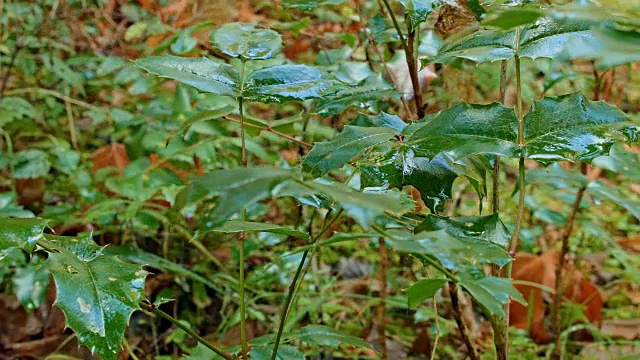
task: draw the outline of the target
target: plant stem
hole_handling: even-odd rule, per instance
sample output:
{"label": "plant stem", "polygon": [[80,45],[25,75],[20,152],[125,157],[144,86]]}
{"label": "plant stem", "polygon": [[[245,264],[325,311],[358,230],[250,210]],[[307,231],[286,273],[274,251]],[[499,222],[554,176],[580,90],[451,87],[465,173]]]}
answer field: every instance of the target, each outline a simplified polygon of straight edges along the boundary
{"label": "plant stem", "polygon": [[385,326],[386,304],[387,280],[387,273],[389,265],[388,251],[387,250],[384,237],[380,237],[378,241],[380,257],[380,293],[379,297],[380,303],[378,306],[378,339],[380,346],[381,359],[385,360],[388,359],[386,344],[386,331]]}
{"label": "plant stem", "polygon": [[155,307],[154,305],[144,302],[140,302],[140,304],[144,309],[169,321],[175,325],[180,328],[200,343],[217,354],[225,359],[230,360],[238,359],[237,357],[220,349],[213,345],[203,338],[190,328],[181,323],[180,321],[168,314]]}
{"label": "plant stem", "polygon": [[[563,286],[563,270],[565,266],[565,257],[569,250],[569,239],[572,232],[576,216],[579,210],[582,199],[587,185],[585,184],[579,188],[570,213],[563,233],[561,250],[559,256],[555,274],[556,275],[555,288],[555,294],[551,310],[553,322],[553,331],[556,335],[556,344],[553,355],[554,358],[560,358],[561,344],[561,339],[560,334],[562,330],[561,321],[561,310],[564,291]],[[581,163],[581,172],[586,175],[587,171],[587,163]]]}
{"label": "plant stem", "polygon": [[[249,123],[244,123],[244,127],[250,127],[260,129],[274,134],[296,143],[305,147],[309,148],[313,147],[313,145],[302,140],[297,139],[289,135],[276,130],[270,127],[264,127],[257,125]],[[232,122],[237,123],[241,123],[241,121],[228,116],[222,116],[223,119]]]}
{"label": "plant stem", "polygon": [[86,108],[90,110],[101,110],[101,108],[83,101],[72,98],[68,96],[52,90],[42,88],[34,87],[28,87],[24,88],[9,90],[4,93],[6,95],[14,95],[28,93],[38,93],[52,96],[75,105],[80,106]]}
{"label": "plant stem", "polygon": [[[9,133],[1,128],[0,129],[0,133],[1,131],[6,144],[7,150],[7,154],[11,160],[14,154],[13,142]],[[11,182],[10,186],[13,193],[17,196],[17,192],[16,181],[14,176],[15,172],[15,166],[13,161],[9,161],[9,168],[10,176],[9,178]]]}
{"label": "plant stem", "polygon": [[12,53],[0,85],[0,99],[2,99],[4,95],[6,87],[18,53],[21,49],[21,45],[20,47],[16,42],[16,47]]}
{"label": "plant stem", "polygon": [[414,51],[415,29],[412,29],[412,25],[409,19],[407,20],[408,36],[409,37],[408,41],[406,40],[394,13],[388,1],[389,0],[382,0],[390,16],[400,40],[402,47],[405,53],[405,57],[414,92],[414,100],[416,107],[416,115],[420,120],[424,115],[424,111],[422,99],[422,91],[418,80],[417,63],[417,52]]}
{"label": "plant stem", "polygon": [[[247,359],[249,350],[248,345],[246,331],[246,314],[245,291],[245,246],[246,234],[244,231],[239,233],[239,297],[240,319],[241,350],[242,358]],[[241,143],[241,160],[243,169],[248,167],[245,137],[245,128],[243,102],[243,98],[241,95],[238,99],[238,103],[240,119]],[[241,89],[240,94],[244,93],[245,75],[245,69],[246,63],[242,60],[241,73]],[[246,208],[242,208],[242,220],[245,221],[247,216]]]}
{"label": "plant stem", "polygon": [[449,290],[452,306],[454,319],[456,323],[461,336],[467,348],[469,357],[473,360],[478,360],[479,358],[476,350],[473,344],[470,339],[467,331],[466,326],[462,318],[462,314],[460,305],[458,292],[458,288],[455,282],[449,280]]}
{"label": "plant stem", "polygon": [[[293,298],[296,291],[296,285],[304,267],[305,262],[308,256],[310,249],[306,249],[303,253],[302,257],[295,274],[289,286],[287,296],[283,305],[277,334],[276,335],[274,346],[271,356],[271,360],[276,360],[278,349]],[[330,228],[341,215],[344,209],[340,209],[330,221],[326,222],[320,231],[311,239],[310,243],[313,244]]]}

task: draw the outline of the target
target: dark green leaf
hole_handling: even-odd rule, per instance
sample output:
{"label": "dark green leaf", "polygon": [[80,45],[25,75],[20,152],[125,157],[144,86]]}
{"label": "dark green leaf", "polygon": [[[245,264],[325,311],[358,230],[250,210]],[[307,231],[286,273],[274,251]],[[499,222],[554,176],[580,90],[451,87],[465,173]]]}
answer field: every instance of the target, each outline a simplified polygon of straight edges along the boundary
{"label": "dark green leaf", "polygon": [[515,10],[502,11],[489,16],[483,21],[483,25],[492,27],[496,27],[507,30],[520,26],[531,24],[544,15],[541,11],[530,9],[513,9]]}
{"label": "dark green leaf", "polygon": [[375,115],[358,114],[355,119],[351,121],[348,125],[352,126],[367,127],[385,127],[397,130],[400,134],[406,126],[406,123],[396,115],[393,115],[382,112],[382,113]]}
{"label": "dark green leaf", "polygon": [[446,279],[421,279],[413,284],[407,289],[408,307],[411,308],[415,308],[428,298],[432,298],[437,292],[447,281]]}
{"label": "dark green leaf", "polygon": [[55,305],[62,309],[65,314],[67,325],[75,332],[80,343],[107,360],[116,359],[121,348],[125,329],[133,312],[139,308],[138,303],[144,296],[144,282],[147,272],[143,270],[142,266],[124,262],[115,257],[102,254],[102,248],[93,243],[90,237],[86,239],[56,237],[46,242],[48,247],[57,250],[50,253],[46,265],[53,275],[57,291]]}
{"label": "dark green leaf", "polygon": [[570,45],[561,55],[562,60],[578,58],[594,60],[598,70],[604,70],[619,65],[640,61],[640,34],[634,30],[628,31],[611,27],[600,27],[593,30],[594,37],[586,39],[582,38],[577,41],[572,42]]}
{"label": "dark green leaf", "polygon": [[466,237],[470,238],[483,239],[492,243],[505,247],[511,238],[506,227],[500,220],[497,213],[487,216],[459,217],[449,217],[433,215],[428,215],[424,221],[414,229],[415,232],[443,230],[453,237],[462,238]]}
{"label": "dark green leaf", "polygon": [[295,8],[302,11],[308,11],[306,12],[313,11],[317,7],[321,5],[338,5],[343,3],[347,0],[282,0],[281,5],[285,7]]}
{"label": "dark green leaf", "polygon": [[229,23],[222,26],[214,32],[212,40],[214,45],[221,51],[226,54],[233,57],[248,60],[268,59],[273,57],[279,52],[282,45],[282,40],[279,34],[274,31],[266,29],[258,29],[252,24]]}
{"label": "dark green leaf", "polygon": [[272,224],[238,220],[229,220],[220,226],[210,230],[214,232],[231,233],[236,233],[245,231],[266,232],[280,234],[297,237],[304,239],[309,239],[309,235],[306,233],[285,227]]}
{"label": "dark green leaf", "polygon": [[324,116],[336,115],[340,113],[351,106],[357,106],[365,109],[370,103],[380,100],[385,97],[392,97],[399,98],[400,94],[396,91],[394,87],[387,82],[379,75],[367,77],[362,84],[354,86],[350,86],[338,91],[334,94],[328,95],[323,97],[316,102],[315,110],[319,115]]}
{"label": "dark green leaf", "polygon": [[640,201],[629,198],[629,196],[616,187],[604,183],[599,181],[593,181],[587,187],[588,193],[597,198],[604,200],[609,200],[623,207],[633,214],[636,218],[640,219]]}
{"label": "dark green leaf", "polygon": [[631,180],[640,180],[640,154],[627,150],[624,147],[621,143],[613,145],[608,156],[601,156],[594,159],[591,164],[598,167],[622,174]]}
{"label": "dark green leaf", "polygon": [[15,295],[28,313],[30,313],[44,303],[45,297],[47,292],[50,279],[50,272],[41,266],[41,261],[39,257],[35,257],[23,267],[17,268],[12,279]]}
{"label": "dark green leaf", "polygon": [[441,1],[439,0],[398,0],[405,8],[408,15],[414,28],[418,28],[419,24],[424,22],[427,20],[427,16],[434,11],[436,7],[440,5]]}
{"label": "dark green leaf", "polygon": [[526,306],[526,301],[518,290],[514,288],[510,279],[490,276],[475,279],[465,274],[461,274],[459,284],[472,295],[474,299],[485,307],[490,312],[502,318],[506,316],[502,305],[506,304],[512,299]]}
{"label": "dark green leaf", "polygon": [[363,153],[367,149],[373,146],[387,141],[394,137],[398,132],[393,129],[385,127],[373,127],[369,128],[365,127],[345,126],[342,132],[332,141],[317,143],[314,146],[302,162],[302,166],[304,171],[315,177],[321,176],[332,170],[340,167],[356,156]]}
{"label": "dark green leaf", "polygon": [[43,151],[35,149],[28,150],[25,150],[15,153],[13,161],[14,171],[14,177],[18,179],[37,178],[42,177],[48,174],[51,166],[46,153]]}
{"label": "dark green leaf", "polygon": [[0,259],[4,257],[13,248],[19,248],[31,252],[35,245],[36,241],[42,238],[44,229],[47,223],[45,220],[37,218],[26,218],[22,219],[8,218],[0,218]]}
{"label": "dark green leaf", "polygon": [[[282,360],[304,360],[305,358],[304,354],[299,351],[296,347],[290,345],[286,345],[282,344],[284,345],[279,345],[277,353],[275,359]],[[250,353],[251,359],[256,360],[270,360],[273,350],[273,346],[265,346],[263,347],[256,347],[252,349]]]}
{"label": "dark green leaf", "polygon": [[338,83],[334,80],[329,79],[318,68],[306,65],[300,65],[284,64],[260,69],[253,72],[248,76],[243,95],[248,101],[257,101],[266,103],[275,102],[282,102],[296,100],[307,100],[321,97],[333,88]]}
{"label": "dark green leaf", "polygon": [[311,344],[330,346],[336,347],[343,344],[357,346],[357,347],[372,348],[366,341],[356,337],[344,334],[330,327],[321,325],[308,325],[295,332],[295,337],[304,342]]}
{"label": "dark green leaf", "polygon": [[136,60],[135,64],[149,72],[158,76],[173,79],[196,88],[202,91],[220,95],[233,96],[238,96],[239,92],[238,88],[240,80],[240,76],[236,69],[232,66],[224,63],[216,62],[207,58],[190,58],[171,56],[162,56],[160,57],[148,57]]}

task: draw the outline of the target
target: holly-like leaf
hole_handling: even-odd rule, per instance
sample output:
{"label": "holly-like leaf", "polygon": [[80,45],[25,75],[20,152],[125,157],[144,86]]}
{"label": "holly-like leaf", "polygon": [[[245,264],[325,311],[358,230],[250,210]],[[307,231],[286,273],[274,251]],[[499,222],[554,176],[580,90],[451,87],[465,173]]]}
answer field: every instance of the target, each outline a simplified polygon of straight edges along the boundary
{"label": "holly-like leaf", "polygon": [[304,239],[309,239],[309,235],[307,233],[281,226],[272,224],[238,220],[229,220],[220,226],[211,230],[212,232],[231,233],[236,233],[245,231],[266,232],[292,236]]}
{"label": "holly-like leaf", "polygon": [[544,15],[544,13],[536,9],[513,9],[510,10],[498,12],[488,16],[483,22],[483,25],[487,26],[500,28],[506,30],[508,30],[519,26],[528,25],[534,22]]}
{"label": "holly-like leaf", "polygon": [[447,281],[446,279],[421,279],[413,284],[407,289],[408,307],[411,308],[415,308],[428,298],[432,298],[437,292]]}
{"label": "holly-like leaf", "polygon": [[402,95],[397,92],[395,88],[386,81],[379,75],[374,75],[365,79],[361,84],[345,87],[333,94],[325,96],[316,101],[315,112],[321,116],[325,116],[337,115],[351,106],[357,106],[362,108],[366,108],[372,103],[387,97],[398,98]]}
{"label": "holly-like leaf", "polygon": [[33,249],[37,240],[42,239],[44,229],[47,224],[45,220],[37,218],[25,218],[21,219],[9,218],[0,218],[0,259],[4,258],[9,252],[16,248],[23,249],[30,253]]}
{"label": "holly-like leaf", "polygon": [[293,337],[307,343],[335,347],[343,344],[357,346],[355,347],[371,348],[371,345],[359,338],[345,334],[327,326],[321,325],[308,325],[294,332]]}
{"label": "holly-like leaf", "polygon": [[451,197],[451,190],[453,183],[458,176],[447,160],[446,155],[441,153],[432,159],[425,157],[416,157],[411,149],[406,147],[401,147],[397,150],[393,148],[380,159],[373,158],[372,160],[360,164],[361,176],[361,183],[363,187],[401,188],[406,185],[411,185],[420,191],[422,199],[433,213],[443,211],[445,201]]}
{"label": "holly-like leaf", "polygon": [[606,152],[615,141],[626,139],[626,129],[631,127],[625,114],[615,107],[605,103],[589,101],[582,94],[577,93],[557,97],[547,98],[534,102],[531,110],[524,118],[524,132],[525,144],[521,148],[517,142],[517,128],[518,122],[513,110],[496,103],[489,105],[472,105],[463,103],[440,113],[425,125],[415,131],[409,140],[409,144],[415,151],[417,155],[431,157],[443,151],[451,152],[457,159],[465,155],[487,153],[510,157],[524,156],[543,162],[578,159],[587,161]]}
{"label": "holly-like leaf", "polygon": [[246,60],[262,60],[272,58],[279,52],[282,45],[282,40],[279,34],[273,30],[256,28],[253,24],[229,23],[222,26],[215,31],[212,37],[213,44],[221,51],[229,56]]}
{"label": "holly-like leaf", "polygon": [[47,269],[42,266],[42,258],[38,257],[33,257],[31,261],[24,266],[17,268],[12,278],[13,285],[16,296],[27,312],[30,313],[44,303],[45,297],[47,292],[51,274]]}
{"label": "holly-like leaf", "polygon": [[435,10],[442,2],[438,0],[398,0],[404,6],[414,28],[418,27],[420,23],[426,22],[428,15],[435,11]]}
{"label": "holly-like leaf", "polygon": [[368,127],[345,126],[342,132],[332,141],[316,143],[302,162],[302,167],[304,171],[315,177],[321,176],[333,169],[339,168],[356,156],[363,153],[367,149],[373,146],[387,141],[394,137],[398,132],[393,129],[385,127]]}
{"label": "holly-like leaf", "polygon": [[406,126],[406,123],[396,115],[388,114],[382,111],[382,113],[375,115],[358,114],[348,125],[352,126],[367,127],[385,127],[397,130],[399,134],[403,131]]}
{"label": "holly-like leaf", "polygon": [[37,149],[28,149],[30,150],[25,150],[15,153],[13,160],[14,172],[13,176],[17,179],[39,178],[48,175],[51,165],[45,152]]}
{"label": "holly-like leaf", "polygon": [[516,30],[506,32],[494,30],[482,30],[472,34],[442,48],[436,57],[427,61],[432,62],[448,62],[455,58],[464,58],[478,63],[492,61],[505,60],[516,56],[534,59],[541,58],[553,58],[561,54],[564,49],[574,42],[585,41],[592,41],[593,34],[590,29],[594,23],[586,21],[562,21],[549,18],[541,18],[533,25],[527,27],[523,30],[518,39]]}
{"label": "holly-like leaf", "polygon": [[136,65],[151,73],[159,76],[176,80],[180,82],[194,87],[202,91],[220,95],[236,97],[239,95],[240,73],[231,65],[211,60],[207,58],[191,58],[171,56],[154,56],[135,60]]}
{"label": "holly-like leaf", "polygon": [[266,103],[275,102],[282,102],[294,100],[303,100],[319,98],[331,90],[338,82],[330,79],[316,67],[306,65],[302,65],[284,64],[260,69],[253,72],[248,76],[243,95],[247,100]]}
{"label": "holly-like leaf", "polygon": [[512,260],[508,253],[500,246],[482,239],[452,236],[443,230],[438,231],[422,232],[414,235],[400,234],[394,231],[388,239],[394,249],[398,251],[408,252],[432,257],[436,259],[446,268],[453,271],[466,272],[477,274],[482,273],[482,266],[492,263],[499,266],[503,266]]}
{"label": "holly-like leaf", "polygon": [[506,316],[502,305],[506,304],[512,299],[526,306],[526,301],[521,294],[513,285],[510,279],[498,277],[488,276],[477,279],[465,274],[461,274],[459,284],[472,295],[474,299],[485,307],[490,312],[502,318]]}
{"label": "holly-like leaf", "polygon": [[347,0],[283,0],[280,4],[285,7],[294,8],[303,11],[309,12],[315,10],[318,6],[325,5],[338,5],[342,4]]}
{"label": "holly-like leaf", "polygon": [[65,315],[67,325],[75,332],[80,343],[86,346],[106,360],[115,360],[122,344],[125,329],[133,312],[139,308],[138,303],[144,296],[144,282],[147,272],[139,265],[124,262],[116,257],[104,255],[101,247],[97,246],[90,237],[82,238],[52,237],[43,241],[51,251],[45,264],[53,276],[57,290],[55,305],[62,309]]}
{"label": "holly-like leaf", "polygon": [[466,237],[470,238],[483,239],[492,243],[505,247],[511,238],[506,227],[500,220],[497,213],[487,216],[457,217],[449,217],[434,215],[427,215],[426,219],[413,230],[415,232],[443,230],[453,237]]}

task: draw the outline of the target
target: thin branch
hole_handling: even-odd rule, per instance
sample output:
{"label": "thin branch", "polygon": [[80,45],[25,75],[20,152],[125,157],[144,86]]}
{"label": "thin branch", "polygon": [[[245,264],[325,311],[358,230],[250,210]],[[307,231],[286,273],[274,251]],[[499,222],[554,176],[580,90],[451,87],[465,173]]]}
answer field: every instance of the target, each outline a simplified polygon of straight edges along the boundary
{"label": "thin branch", "polygon": [[2,99],[8,82],[8,80],[16,60],[18,52],[21,50],[21,45],[20,47],[17,43],[16,46],[14,50],[11,55],[11,56],[0,85],[0,99]]}
{"label": "thin branch", "polygon": [[144,302],[140,302],[141,307],[148,311],[165,319],[169,321],[184,331],[200,343],[217,354],[225,359],[230,360],[234,360],[239,358],[211,344],[205,339],[203,338],[190,328],[181,323],[180,321],[168,314],[162,311],[152,304]]}
{"label": "thin branch", "polygon": [[73,104],[79,106],[86,108],[90,110],[103,110],[99,107],[80,100],[75,99],[68,96],[55,91],[43,88],[33,87],[29,87],[25,88],[22,88],[5,91],[5,95],[14,95],[28,93],[39,93],[47,95],[53,96],[62,100]]}
{"label": "thin branch", "polygon": [[[248,355],[249,351],[246,332],[246,314],[245,291],[245,246],[246,234],[243,230],[239,235],[239,297],[240,319],[241,353],[243,359],[248,359]],[[243,104],[243,98],[242,96],[238,98],[238,103],[240,119],[241,143],[241,159],[242,167],[246,169],[248,167],[248,163],[245,137],[245,124]],[[243,60],[241,70],[241,93],[244,93],[245,75],[245,68],[246,64]],[[247,216],[246,208],[242,208],[242,220],[246,222]]]}
{"label": "thin branch", "polygon": [[386,343],[386,331],[385,327],[387,280],[387,273],[389,266],[389,259],[384,237],[380,237],[378,241],[380,257],[380,292],[379,297],[380,303],[378,306],[378,339],[380,347],[381,359],[386,360],[388,357]]}
{"label": "thin branch", "polygon": [[[266,127],[244,122],[244,127],[250,127],[255,128],[272,133],[279,136],[291,141],[308,148],[312,148],[313,145],[302,140],[297,139],[289,135],[278,131],[268,126]],[[228,116],[222,116],[223,119],[232,122],[240,124],[241,121]]]}
{"label": "thin branch", "polygon": [[469,357],[473,360],[477,360],[479,359],[477,351],[469,337],[465,324],[462,318],[462,314],[460,305],[458,292],[458,288],[455,282],[449,280],[449,290],[452,306],[454,319],[456,323],[461,336],[467,348]]}

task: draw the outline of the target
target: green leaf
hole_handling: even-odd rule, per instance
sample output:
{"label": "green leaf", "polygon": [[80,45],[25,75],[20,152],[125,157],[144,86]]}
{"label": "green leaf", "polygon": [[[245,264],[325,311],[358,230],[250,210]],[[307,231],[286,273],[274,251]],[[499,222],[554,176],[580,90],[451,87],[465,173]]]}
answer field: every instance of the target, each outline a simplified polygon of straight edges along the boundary
{"label": "green leaf", "polygon": [[11,250],[16,248],[23,249],[30,253],[33,251],[36,241],[42,238],[44,229],[47,223],[45,220],[37,218],[26,218],[22,219],[8,218],[0,218],[0,259],[4,258]]}
{"label": "green leaf", "polygon": [[90,237],[84,238],[51,237],[45,243],[56,250],[49,253],[46,266],[53,276],[58,291],[55,303],[65,314],[67,325],[75,332],[80,343],[107,360],[116,359],[122,344],[125,329],[133,312],[139,308],[138,303],[144,296],[144,282],[147,272],[139,265],[124,262],[115,257],[102,254],[102,248],[96,245]]}
{"label": "green leaf", "polygon": [[548,18],[538,19],[535,24],[524,28],[518,40],[516,30],[507,32],[492,30],[481,30],[443,47],[435,58],[429,59],[428,62],[448,62],[457,57],[467,59],[478,63],[482,62],[504,60],[517,56],[534,59],[541,58],[554,58],[558,56],[568,47],[581,41],[590,41],[593,35],[590,29],[594,23],[583,21],[561,21]]}
{"label": "green leaf", "polygon": [[432,298],[437,292],[447,281],[446,279],[421,279],[413,284],[407,289],[408,307],[411,308],[415,308],[427,299]]}
{"label": "green leaf", "polygon": [[609,155],[597,157],[592,161],[592,165],[621,174],[631,180],[640,180],[640,154],[626,150],[620,142],[611,147]]}
{"label": "green leaf", "polygon": [[502,305],[507,304],[512,299],[524,305],[527,303],[520,292],[514,288],[510,279],[490,276],[475,279],[469,275],[461,274],[459,284],[472,295],[475,300],[481,304],[490,312],[502,318],[506,316]]}
{"label": "green leaf", "polygon": [[347,0],[283,0],[280,4],[284,7],[294,8],[303,11],[309,12],[321,5],[338,5],[342,4]]}
{"label": "green leaf", "polygon": [[344,334],[330,327],[322,325],[308,325],[295,332],[294,336],[305,343],[335,347],[343,344],[356,346],[357,347],[371,348],[371,346],[365,341],[359,338],[349,335]]}
{"label": "green leaf", "polygon": [[27,312],[30,313],[44,303],[45,295],[46,295],[50,279],[50,272],[41,266],[41,258],[35,257],[23,267],[17,268],[12,278],[13,285],[16,296]]}
{"label": "green leaf", "polygon": [[601,101],[597,102],[587,100],[582,94],[577,93],[558,97],[547,98],[534,102],[531,110],[524,118],[525,151],[526,157],[540,161],[559,160],[590,160],[607,152],[610,146],[617,140],[625,140],[626,136],[620,132],[613,131],[628,120],[627,116],[618,108]]}
{"label": "green leaf", "polygon": [[37,178],[42,177],[48,174],[51,166],[46,153],[43,151],[35,149],[28,149],[30,150],[25,150],[15,153],[13,160],[14,172],[14,177],[17,179]]}
{"label": "green leaf", "polygon": [[284,64],[260,69],[253,72],[248,76],[245,86],[243,95],[247,100],[266,103],[275,102],[282,102],[296,100],[307,100],[321,97],[329,91],[338,83],[334,80],[330,79],[316,67],[305,65],[300,65]]}
{"label": "green leaf", "polygon": [[287,235],[309,240],[309,235],[306,233],[285,227],[272,224],[238,220],[229,220],[220,226],[210,230],[213,232],[236,233],[245,231],[266,232]]}
{"label": "green leaf", "polygon": [[534,103],[531,110],[524,118],[524,128],[525,146],[521,148],[517,142],[517,130],[518,122],[513,110],[496,103],[489,105],[472,105],[463,103],[442,112],[414,132],[408,142],[419,156],[432,157],[443,151],[451,152],[456,158],[471,154],[489,153],[509,157],[517,157],[524,151],[523,156],[543,162],[566,160],[589,160],[606,152],[615,141],[626,139],[625,126],[629,128],[626,115],[615,107],[605,103],[589,101],[581,94],[576,93],[557,97],[548,97]]}
{"label": "green leaf", "polygon": [[586,39],[582,38],[571,43],[563,52],[559,58],[562,60],[577,58],[595,60],[595,65],[598,70],[603,71],[609,68],[620,65],[640,61],[640,34],[634,30],[630,30],[617,29],[610,26],[602,26],[593,30],[594,37]]}
{"label": "green leaf", "polygon": [[351,106],[357,106],[363,108],[368,107],[372,102],[380,100],[386,97],[400,98],[401,94],[398,93],[394,86],[391,85],[379,75],[374,75],[367,78],[359,85],[349,86],[342,89],[333,94],[324,96],[316,102],[315,110],[317,114],[324,117],[339,114]]}
{"label": "green leaf", "polygon": [[359,113],[348,125],[352,126],[367,127],[385,127],[397,130],[399,134],[405,129],[406,123],[396,115],[393,115],[383,112],[376,115],[370,115]]}
{"label": "green leaf", "polygon": [[482,273],[482,266],[492,263],[502,267],[513,259],[501,246],[485,241],[487,240],[467,237],[455,237],[450,235],[443,230],[437,231],[423,232],[413,235],[400,234],[392,233],[393,236],[388,239],[391,245],[395,250],[400,251],[426,255],[435,258],[447,269],[455,271],[477,273]]}
{"label": "green leaf", "polygon": [[236,107],[227,103],[219,108],[203,110],[198,112],[194,115],[186,120],[182,125],[179,131],[183,131],[195,123],[202,121],[206,121],[211,120],[218,119],[234,111]]}
{"label": "green leaf", "polygon": [[272,30],[264,29],[258,29],[252,24],[229,23],[222,26],[214,32],[212,39],[214,45],[225,54],[235,58],[239,58],[245,60],[260,60],[272,58],[279,52],[282,45],[282,40],[279,34]]}
{"label": "green leaf", "polygon": [[506,30],[508,30],[519,26],[531,24],[544,15],[544,13],[535,9],[512,9],[514,10],[502,11],[488,16],[484,20],[482,24],[486,26],[500,28]]}
{"label": "green leaf", "polygon": [[292,179],[292,174],[285,170],[267,167],[254,167],[252,168],[239,168],[227,170],[212,171],[206,175],[194,179],[176,198],[176,207],[181,208],[188,204],[192,204],[198,201],[216,196],[218,196],[217,207],[205,217],[202,230],[205,231],[214,228],[239,211],[248,204],[256,202],[271,195],[271,191],[279,184],[286,180]]}
{"label": "green leaf", "polygon": [[505,247],[511,238],[506,227],[500,220],[498,214],[493,214],[488,216],[454,217],[450,217],[434,215],[427,215],[426,219],[413,230],[415,232],[443,230],[453,237],[483,239],[492,243]]}
{"label": "green leaf", "polygon": [[207,58],[190,58],[171,56],[156,56],[139,59],[134,61],[137,66],[142,68],[150,73],[163,77],[173,79],[196,88],[202,91],[221,95],[237,97],[239,94],[240,73],[232,66],[227,64],[214,61]]}
{"label": "green leaf", "polygon": [[602,200],[609,200],[623,207],[633,214],[636,218],[640,219],[640,201],[628,198],[629,196],[616,187],[604,183],[599,181],[593,181],[587,187],[587,192],[593,196]]}
{"label": "green leaf", "polygon": [[[289,345],[279,345],[277,353],[275,359],[282,360],[304,360],[305,358],[304,354],[299,351],[296,347]],[[251,359],[256,360],[270,360],[273,350],[273,346],[265,346],[263,347],[256,347],[252,349],[250,353]]]}
{"label": "green leaf", "polygon": [[418,189],[424,202],[433,213],[443,211],[445,201],[451,197],[451,190],[453,183],[458,176],[442,153],[431,159],[424,157],[416,157],[413,151],[407,147],[403,146],[398,149],[392,149],[379,159],[375,157],[371,160],[360,164],[361,178],[361,183],[363,187],[401,188],[406,185],[411,185]]}
{"label": "green leaf", "polygon": [[441,0],[398,0],[405,8],[408,15],[414,28],[418,27],[420,23],[422,23],[426,21],[429,14],[435,11],[435,7],[440,6]]}
{"label": "green leaf", "polygon": [[385,127],[374,127],[370,128],[353,126],[345,126],[342,132],[332,141],[316,143],[302,162],[302,167],[304,171],[315,177],[321,176],[332,170],[342,166],[354,157],[362,153],[367,149],[373,146],[387,141],[394,137],[398,132],[393,129]]}

